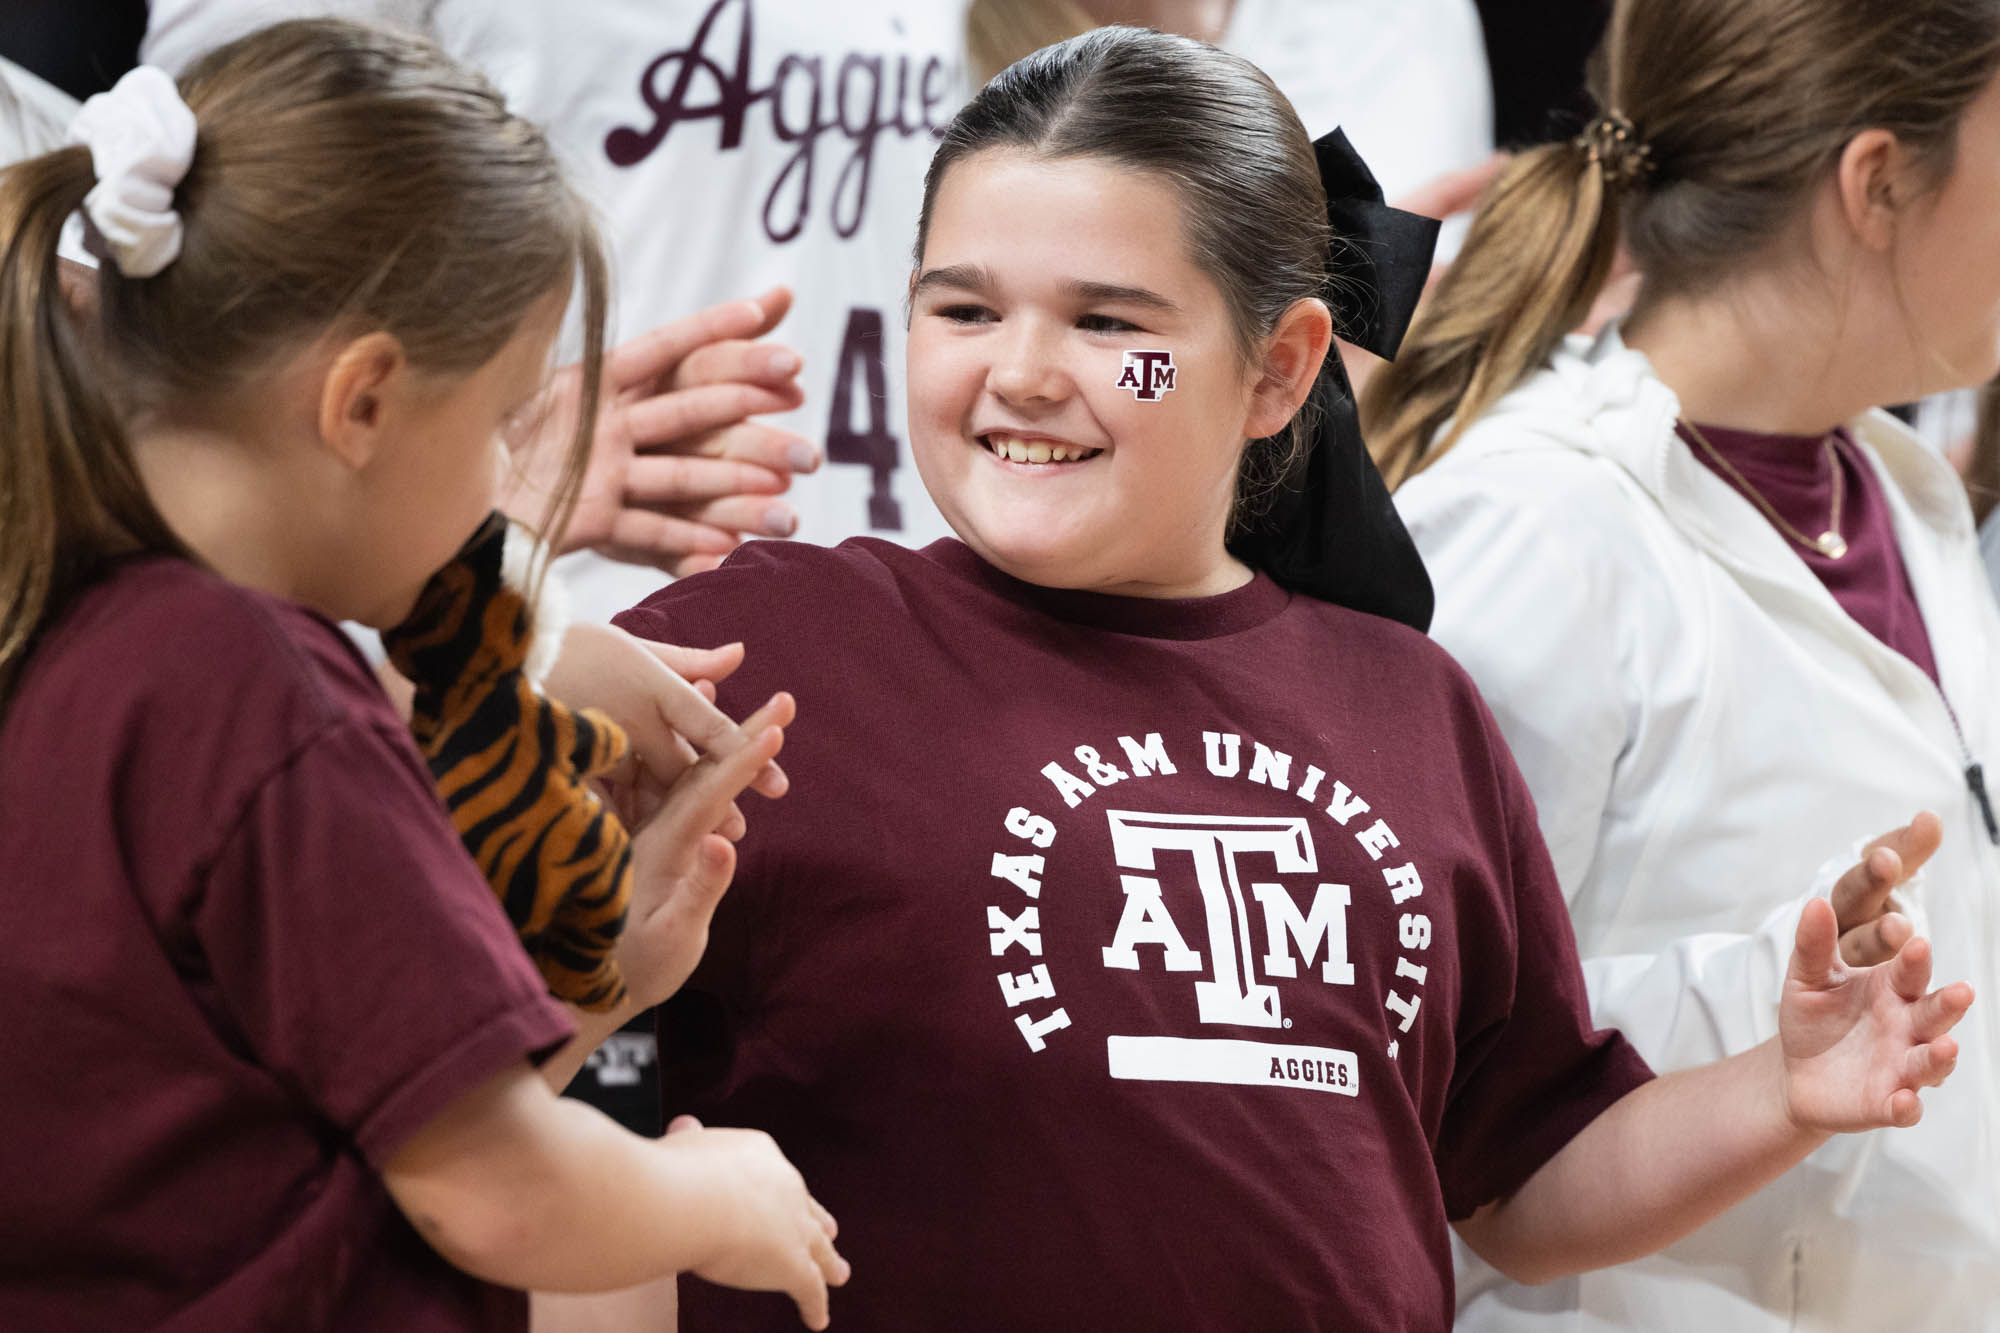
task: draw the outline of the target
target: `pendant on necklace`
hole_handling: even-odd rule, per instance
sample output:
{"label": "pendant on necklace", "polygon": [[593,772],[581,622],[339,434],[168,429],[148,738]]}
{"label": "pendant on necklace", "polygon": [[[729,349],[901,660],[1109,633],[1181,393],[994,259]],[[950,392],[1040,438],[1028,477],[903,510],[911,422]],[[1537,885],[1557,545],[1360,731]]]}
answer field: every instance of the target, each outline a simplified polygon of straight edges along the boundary
{"label": "pendant on necklace", "polygon": [[1819,535],[1814,544],[1819,552],[1829,558],[1838,560],[1846,554],[1848,547],[1843,537],[1836,531],[1828,530]]}

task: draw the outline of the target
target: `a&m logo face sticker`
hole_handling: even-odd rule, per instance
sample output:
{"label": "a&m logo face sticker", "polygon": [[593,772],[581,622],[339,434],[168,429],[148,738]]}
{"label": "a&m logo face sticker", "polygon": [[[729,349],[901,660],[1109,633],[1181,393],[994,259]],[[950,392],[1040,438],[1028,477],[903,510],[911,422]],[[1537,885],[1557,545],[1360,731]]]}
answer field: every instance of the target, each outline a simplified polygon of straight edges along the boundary
{"label": "a&m logo face sticker", "polygon": [[1123,354],[1123,367],[1114,387],[1130,389],[1136,400],[1143,402],[1160,402],[1166,392],[1176,388],[1176,371],[1171,350],[1126,350]]}

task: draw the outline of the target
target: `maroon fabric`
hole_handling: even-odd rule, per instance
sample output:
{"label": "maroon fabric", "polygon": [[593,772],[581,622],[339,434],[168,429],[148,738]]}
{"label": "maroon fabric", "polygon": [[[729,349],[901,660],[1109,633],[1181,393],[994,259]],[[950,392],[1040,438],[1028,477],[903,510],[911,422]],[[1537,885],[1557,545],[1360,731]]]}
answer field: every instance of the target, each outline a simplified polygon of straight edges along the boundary
{"label": "maroon fabric", "polygon": [[[1937,672],[1927,630],[1897,545],[1892,514],[1874,471],[1844,428],[1833,433],[1843,486],[1840,531],[1848,550],[1837,560],[1786,537],[1786,542],[1851,617],[1886,645],[1907,657],[1936,683]],[[1833,494],[1832,476],[1821,437],[1755,433],[1702,424],[1699,432],[1787,522],[1808,538],[1816,538],[1828,528]],[[1676,429],[1696,458],[1735,489],[1743,490],[1681,424]]]}
{"label": "maroon fabric", "polygon": [[[722,700],[739,713],[781,686],[800,699],[784,758],[794,789],[777,807],[757,809],[701,971],[660,1017],[666,1111],[770,1130],[835,1214],[857,1277],[833,1298],[837,1329],[1445,1330],[1453,1307],[1446,1220],[1510,1192],[1605,1106],[1647,1076],[1622,1037],[1592,1033],[1569,925],[1524,787],[1472,686],[1441,650],[1404,626],[1288,594],[1264,577],[1214,599],[1154,601],[1032,589],[990,569],[955,541],[917,552],[862,538],[833,549],[758,542],[619,618],[633,632],[682,643],[750,645]],[[683,1282],[686,1333],[796,1326],[785,1302]],[[1332,953],[1354,973],[1326,977]]]}
{"label": "maroon fabric", "polygon": [[6,914],[0,961],[13,1001],[1,1032],[0,1329],[490,1330],[525,1327],[525,1299],[456,1272],[430,1251],[390,1202],[375,1169],[447,1103],[505,1067],[562,1040],[570,1030],[448,823],[413,744],[374,679],[336,627],[293,605],[236,587],[175,559],[131,561],[80,598],[34,653],[0,726],[0,895]]}

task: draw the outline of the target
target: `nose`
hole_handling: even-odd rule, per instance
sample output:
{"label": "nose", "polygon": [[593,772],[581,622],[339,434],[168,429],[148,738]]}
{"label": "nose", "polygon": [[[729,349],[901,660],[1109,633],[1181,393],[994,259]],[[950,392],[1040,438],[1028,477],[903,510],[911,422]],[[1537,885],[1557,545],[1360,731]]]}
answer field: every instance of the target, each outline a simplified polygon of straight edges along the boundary
{"label": "nose", "polygon": [[1019,406],[1060,401],[1072,391],[1073,384],[1061,353],[1061,331],[1037,320],[1014,320],[996,352],[987,377],[989,390],[1008,404]]}

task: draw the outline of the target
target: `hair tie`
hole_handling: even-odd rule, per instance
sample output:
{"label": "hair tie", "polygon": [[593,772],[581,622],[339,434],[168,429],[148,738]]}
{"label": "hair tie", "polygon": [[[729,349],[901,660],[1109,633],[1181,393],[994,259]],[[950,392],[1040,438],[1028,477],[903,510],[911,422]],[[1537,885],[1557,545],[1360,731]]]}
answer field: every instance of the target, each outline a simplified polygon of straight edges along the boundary
{"label": "hair tie", "polygon": [[179,255],[185,228],[174,206],[174,192],[189,171],[196,145],[196,120],[170,76],[155,66],[141,66],[128,71],[111,90],[88,98],[69,127],[69,142],[88,147],[97,181],[84,201],[86,245],[102,259],[109,259],[126,277],[145,278],[159,273]]}
{"label": "hair tie", "polygon": [[[1229,544],[1233,554],[1290,590],[1427,630],[1434,606],[1429,576],[1363,440],[1353,393],[1336,349],[1332,347],[1307,409],[1318,413],[1312,438],[1280,483],[1267,510],[1245,522]],[[1440,222],[1387,206],[1380,186],[1342,131],[1336,129],[1314,144],[1331,232],[1329,299],[1340,335],[1376,355],[1393,360],[1428,280]]]}
{"label": "hair tie", "polygon": [[1615,190],[1632,187],[1656,170],[1651,145],[1642,139],[1633,123],[1621,113],[1614,111],[1601,116],[1590,124],[1573,142],[1600,170],[1606,185]]}

